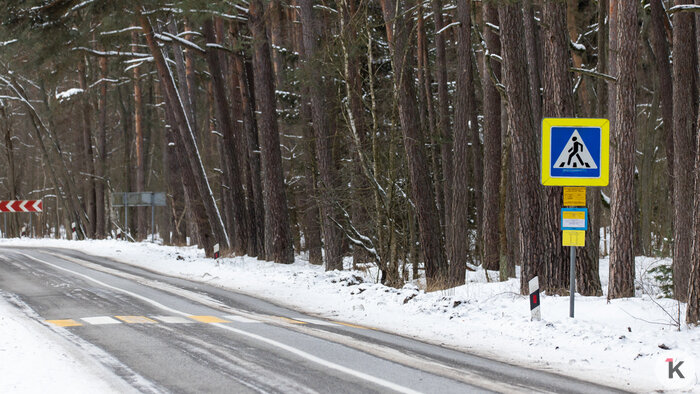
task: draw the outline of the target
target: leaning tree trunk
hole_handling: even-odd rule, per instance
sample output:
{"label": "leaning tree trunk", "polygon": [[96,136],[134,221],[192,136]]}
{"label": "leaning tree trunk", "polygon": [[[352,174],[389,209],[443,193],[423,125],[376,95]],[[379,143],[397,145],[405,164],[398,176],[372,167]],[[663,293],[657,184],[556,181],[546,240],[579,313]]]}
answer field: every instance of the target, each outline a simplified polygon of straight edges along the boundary
{"label": "leaning tree trunk", "polygon": [[[695,39],[693,35],[693,15],[689,12],[679,12],[674,15],[673,32],[673,121],[674,163],[674,208],[673,223],[674,231],[673,254],[673,275],[674,297],[680,301],[685,301],[688,293],[688,279],[690,271],[692,216],[688,214],[693,209],[693,179],[687,175],[692,173],[694,162],[694,143],[693,134],[698,132],[694,129],[694,118],[693,103],[694,97],[697,93],[693,86],[694,55]],[[692,4],[692,0],[677,2],[683,4]]]}
{"label": "leaning tree trunk", "polygon": [[395,92],[397,96],[399,115],[408,165],[410,181],[418,218],[420,238],[426,269],[427,288],[434,290],[446,286],[448,266],[444,248],[441,228],[434,196],[434,191],[424,146],[423,126],[419,123],[412,65],[413,56],[409,54],[409,36],[413,28],[413,18],[409,15],[405,15],[403,7],[394,0],[385,0],[381,2],[392,58]]}
{"label": "leaning tree trunk", "polygon": [[617,70],[618,74],[616,88],[616,126],[613,130],[613,140],[611,144],[614,150],[612,172],[611,227],[611,245],[608,299],[634,296],[635,292],[634,281],[635,277],[634,254],[634,219],[636,215],[634,209],[634,185],[635,145],[635,99],[637,52],[637,3],[633,1],[619,3],[616,12],[617,46]]}
{"label": "leaning tree trunk", "polygon": [[[147,42],[155,63],[162,88],[167,110],[172,116],[181,137],[181,142],[186,153],[186,161],[190,168],[197,188],[199,198],[203,204],[211,225],[214,244],[219,243],[222,249],[229,249],[230,243],[223,222],[222,218],[217,206],[205,172],[192,130],[180,97],[176,89],[172,75],[161,50],[155,41],[154,34],[150,22],[147,17],[141,15],[140,20],[142,28],[145,33]],[[205,250],[207,256],[213,256],[213,249]]]}
{"label": "leaning tree trunk", "polygon": [[261,147],[260,151],[263,176],[263,199],[265,211],[265,254],[267,259],[280,263],[292,263],[294,259],[288,208],[285,193],[285,189],[274,90],[274,84],[270,54],[270,49],[265,30],[265,24],[261,0],[251,0],[249,8],[249,25],[253,39],[253,52],[255,99],[259,113],[258,126]]}
{"label": "leaning tree trunk", "polygon": [[541,273],[540,264],[542,256],[542,247],[540,221],[541,207],[539,186],[539,171],[537,149],[537,135],[529,99],[529,90],[526,57],[521,41],[524,34],[522,12],[520,4],[499,4],[500,35],[503,61],[503,79],[508,100],[507,110],[509,131],[512,139],[512,160],[514,180],[518,185],[517,201],[518,215],[521,229],[520,246],[517,254],[521,264],[521,294],[528,294],[528,281]]}

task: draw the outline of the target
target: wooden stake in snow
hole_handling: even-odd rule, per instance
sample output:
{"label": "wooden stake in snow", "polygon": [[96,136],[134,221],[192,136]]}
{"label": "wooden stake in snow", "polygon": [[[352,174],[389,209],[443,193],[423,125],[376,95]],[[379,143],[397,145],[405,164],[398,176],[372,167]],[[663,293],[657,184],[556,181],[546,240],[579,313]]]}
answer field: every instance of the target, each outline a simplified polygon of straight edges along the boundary
{"label": "wooden stake in snow", "polygon": [[220,257],[220,253],[219,252],[220,248],[218,243],[216,244],[215,244],[213,248],[214,252],[214,258],[217,259]]}
{"label": "wooden stake in snow", "polygon": [[529,289],[530,297],[529,295],[530,302],[531,316],[531,320],[541,320],[540,307],[540,295],[538,277],[536,276],[529,281]]}

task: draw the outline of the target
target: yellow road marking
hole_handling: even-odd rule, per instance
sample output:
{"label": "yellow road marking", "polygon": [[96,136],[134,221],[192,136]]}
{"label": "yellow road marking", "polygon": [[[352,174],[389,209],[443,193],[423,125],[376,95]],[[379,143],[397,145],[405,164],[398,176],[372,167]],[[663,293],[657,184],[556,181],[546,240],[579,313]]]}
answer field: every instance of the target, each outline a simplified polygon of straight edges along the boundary
{"label": "yellow road marking", "polygon": [[72,319],[67,319],[63,320],[47,320],[47,322],[55,325],[61,327],[63,327],[82,326],[82,324]]}
{"label": "yellow road marking", "polygon": [[230,321],[219,318],[215,316],[187,316],[191,319],[204,323],[230,323]]}
{"label": "yellow road marking", "polygon": [[275,317],[289,323],[296,324],[309,324],[306,322],[300,321],[285,317]]}
{"label": "yellow road marking", "polygon": [[357,325],[352,324],[338,321],[332,321],[332,323],[334,323],[349,327],[361,329],[373,330],[373,328]]}
{"label": "yellow road marking", "polygon": [[148,318],[144,316],[114,316],[118,319],[123,321],[127,323],[136,324],[155,324],[158,322],[156,321]]}

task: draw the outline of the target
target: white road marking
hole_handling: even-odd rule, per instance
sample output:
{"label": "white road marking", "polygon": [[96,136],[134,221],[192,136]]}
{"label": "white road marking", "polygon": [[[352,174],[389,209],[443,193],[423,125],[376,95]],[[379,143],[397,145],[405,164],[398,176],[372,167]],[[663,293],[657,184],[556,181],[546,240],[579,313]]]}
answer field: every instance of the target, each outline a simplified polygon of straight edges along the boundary
{"label": "white road marking", "polygon": [[[234,328],[229,325],[218,323],[213,323],[212,325],[237,334],[248,337],[289,352],[314,363],[318,364],[327,368],[332,369],[401,393],[412,394],[418,394],[419,392],[383,379],[346,367],[313,355],[304,351],[274,340],[255,334]],[[30,259],[38,262],[72,274],[93,282],[110,289],[121,292],[149,303],[159,308],[178,315],[185,316],[190,316],[190,314],[168,307],[156,301],[124,289],[119,288],[105,283],[91,277],[31,256],[24,253],[18,252],[20,254]]]}
{"label": "white road marking", "polygon": [[107,316],[99,316],[95,317],[87,317],[79,319],[82,320],[92,325],[100,325],[117,324],[121,324],[121,322],[111,317]]}
{"label": "white road marking", "polygon": [[173,316],[158,315],[154,316],[149,316],[152,318],[160,321],[164,323],[175,324],[188,324],[195,323],[193,320],[189,319],[179,316]]}
{"label": "white road marking", "polygon": [[333,326],[338,327],[341,325],[334,323],[333,323],[326,321],[317,319],[301,318],[295,318],[295,320],[297,320],[312,324],[326,326]]}
{"label": "white road marking", "polygon": [[225,315],[224,318],[235,322],[244,323],[262,323],[262,321],[258,320],[250,319],[242,316],[234,315]]}

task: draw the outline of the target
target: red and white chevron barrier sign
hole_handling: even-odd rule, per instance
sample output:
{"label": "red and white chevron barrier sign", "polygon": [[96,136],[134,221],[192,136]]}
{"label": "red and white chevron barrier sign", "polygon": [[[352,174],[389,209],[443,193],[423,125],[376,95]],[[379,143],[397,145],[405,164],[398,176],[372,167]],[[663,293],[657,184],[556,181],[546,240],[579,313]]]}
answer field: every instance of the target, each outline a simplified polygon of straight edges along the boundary
{"label": "red and white chevron barrier sign", "polygon": [[42,212],[43,210],[42,200],[2,200],[0,203],[0,212]]}

